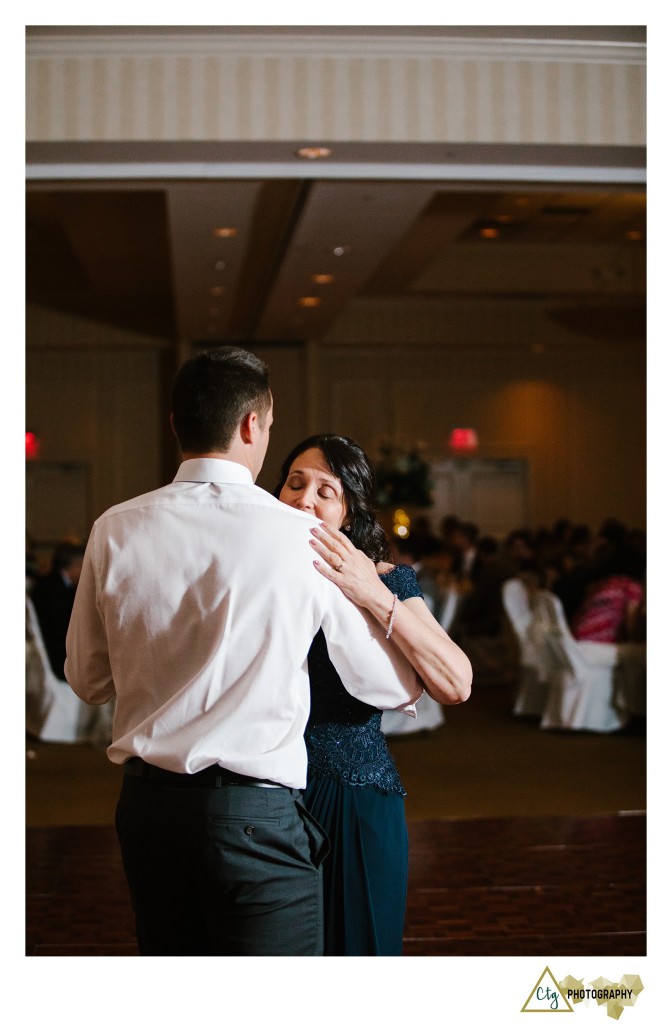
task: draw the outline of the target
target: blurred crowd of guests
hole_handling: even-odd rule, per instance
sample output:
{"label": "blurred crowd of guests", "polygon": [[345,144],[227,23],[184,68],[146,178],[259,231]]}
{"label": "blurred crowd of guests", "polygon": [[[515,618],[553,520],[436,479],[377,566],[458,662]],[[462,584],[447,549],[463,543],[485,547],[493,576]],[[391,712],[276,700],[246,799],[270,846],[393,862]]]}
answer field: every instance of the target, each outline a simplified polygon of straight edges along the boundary
{"label": "blurred crowd of guests", "polygon": [[52,670],[59,680],[65,682],[64,664],[65,660],[65,641],[77,584],[80,575],[85,547],[74,540],[63,541],[55,547],[49,566],[42,570],[31,537],[26,538],[26,592],[34,606],[46,650]]}
{"label": "blurred crowd of guests", "polygon": [[[502,583],[518,575],[528,586],[549,589],[560,598],[570,628],[577,639],[613,643],[646,641],[646,533],[629,527],[616,518],[607,518],[597,530],[560,518],[550,529],[515,529],[502,540],[481,533],[477,525],[449,515],[443,519],[437,534],[427,516],[419,515],[412,521],[409,538],[391,537],[395,561],[414,565],[426,600],[438,621],[442,621],[453,639],[469,652],[471,639],[500,639],[508,629],[502,601]],[[53,673],[64,682],[65,640],[85,547],[72,538],[57,545],[47,568],[41,568],[29,537],[26,546],[26,587],[35,609]],[[448,622],[443,613],[452,597],[452,611]]]}
{"label": "blurred crowd of guests", "polygon": [[505,580],[518,576],[530,586],[550,590],[559,597],[572,633],[577,639],[601,642],[646,642],[646,535],[644,530],[630,528],[616,518],[606,518],[597,530],[560,518],[549,528],[512,530],[503,540],[481,533],[478,526],[449,515],[442,520],[439,532],[435,534],[428,516],[419,516],[412,522],[409,538],[394,538],[396,559],[415,565],[422,587],[436,617],[441,619],[441,609],[451,591],[460,593],[452,620],[447,626],[453,639],[462,644],[471,637],[497,637],[506,626],[501,587]]}

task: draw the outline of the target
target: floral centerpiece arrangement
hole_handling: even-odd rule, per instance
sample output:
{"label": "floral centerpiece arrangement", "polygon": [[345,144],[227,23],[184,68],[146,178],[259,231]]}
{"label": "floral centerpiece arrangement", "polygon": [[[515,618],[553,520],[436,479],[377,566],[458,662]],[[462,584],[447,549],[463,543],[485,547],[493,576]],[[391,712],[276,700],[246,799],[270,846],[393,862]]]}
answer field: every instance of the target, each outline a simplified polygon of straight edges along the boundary
{"label": "floral centerpiece arrangement", "polygon": [[377,484],[377,503],[382,508],[405,506],[425,508],[432,506],[432,495],[430,466],[426,456],[426,444],[420,441],[401,443],[387,440],[381,443],[379,450],[379,459],[375,465]]}

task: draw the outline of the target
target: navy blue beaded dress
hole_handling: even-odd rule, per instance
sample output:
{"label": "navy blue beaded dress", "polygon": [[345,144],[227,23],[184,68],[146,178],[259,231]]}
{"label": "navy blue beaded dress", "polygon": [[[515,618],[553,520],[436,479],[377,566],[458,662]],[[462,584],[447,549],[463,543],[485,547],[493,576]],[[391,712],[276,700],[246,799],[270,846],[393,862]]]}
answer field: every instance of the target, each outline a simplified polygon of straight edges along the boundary
{"label": "navy blue beaded dress", "polygon": [[[404,808],[405,792],[380,727],[382,713],[348,694],[328,656],[326,641],[321,630],[313,641],[308,658],[311,692],[311,711],[305,734],[308,756],[308,780],[303,802],[329,835],[331,850],[324,863],[325,956],[401,956],[408,869],[408,838]],[[422,595],[414,570],[409,565],[399,565],[379,577],[400,600]]]}

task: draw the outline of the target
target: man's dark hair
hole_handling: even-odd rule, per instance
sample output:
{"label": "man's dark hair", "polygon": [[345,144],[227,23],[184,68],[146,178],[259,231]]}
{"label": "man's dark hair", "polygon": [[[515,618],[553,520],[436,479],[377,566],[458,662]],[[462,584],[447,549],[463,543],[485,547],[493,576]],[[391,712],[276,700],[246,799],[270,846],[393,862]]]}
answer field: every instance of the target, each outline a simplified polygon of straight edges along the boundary
{"label": "man's dark hair", "polygon": [[271,404],[267,366],[252,353],[236,347],[226,346],[203,353],[186,361],[175,376],[172,392],[173,425],[182,451],[191,453],[226,452],[230,449],[237,428],[245,416],[255,411],[263,425]]}

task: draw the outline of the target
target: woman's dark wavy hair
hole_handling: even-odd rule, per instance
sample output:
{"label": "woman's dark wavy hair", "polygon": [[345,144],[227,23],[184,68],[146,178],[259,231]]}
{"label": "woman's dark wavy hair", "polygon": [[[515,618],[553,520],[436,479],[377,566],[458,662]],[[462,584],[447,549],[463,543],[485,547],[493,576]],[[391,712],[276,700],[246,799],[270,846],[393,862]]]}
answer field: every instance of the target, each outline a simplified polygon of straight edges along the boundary
{"label": "woman's dark wavy hair", "polygon": [[361,550],[375,562],[387,561],[392,557],[386,535],[375,514],[375,473],[372,465],[363,449],[350,438],[335,434],[316,434],[301,442],[288,454],[281,467],[279,483],[274,493],[278,496],[288,477],[293,462],[303,453],[312,448],[317,448],[321,451],[330,470],[342,483],[347,510],[347,535],[355,547]]}

